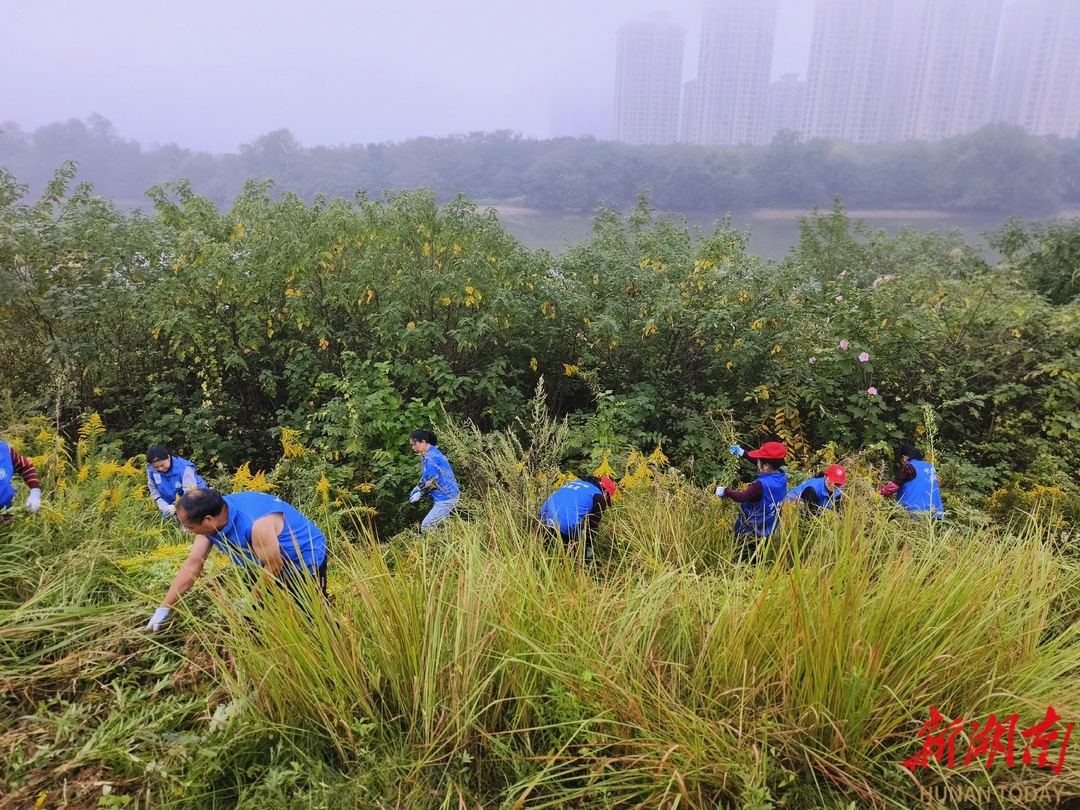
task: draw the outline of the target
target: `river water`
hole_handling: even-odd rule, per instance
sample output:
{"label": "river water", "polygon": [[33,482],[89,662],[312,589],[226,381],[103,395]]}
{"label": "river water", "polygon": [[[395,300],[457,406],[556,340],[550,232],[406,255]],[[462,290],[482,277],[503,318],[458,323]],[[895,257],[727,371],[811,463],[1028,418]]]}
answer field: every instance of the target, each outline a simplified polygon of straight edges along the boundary
{"label": "river water", "polygon": [[[1001,258],[988,247],[984,233],[1000,228],[1008,218],[1007,214],[924,210],[874,210],[848,212],[853,219],[861,219],[871,227],[884,229],[891,235],[906,225],[923,232],[957,229],[962,232],[968,243],[978,248],[988,261],[994,262]],[[585,240],[590,231],[593,216],[586,214],[571,214],[505,205],[494,205],[505,228],[532,249],[546,249],[556,253]],[[799,218],[811,212],[803,209],[761,209],[732,213],[732,224],[741,229],[750,228],[749,251],[779,261],[797,243],[799,236]],[[693,211],[682,214],[691,226],[699,226],[703,234],[711,233],[716,222],[723,217],[725,213]],[[1060,216],[1068,218],[1080,218],[1080,210],[1064,211]]]}

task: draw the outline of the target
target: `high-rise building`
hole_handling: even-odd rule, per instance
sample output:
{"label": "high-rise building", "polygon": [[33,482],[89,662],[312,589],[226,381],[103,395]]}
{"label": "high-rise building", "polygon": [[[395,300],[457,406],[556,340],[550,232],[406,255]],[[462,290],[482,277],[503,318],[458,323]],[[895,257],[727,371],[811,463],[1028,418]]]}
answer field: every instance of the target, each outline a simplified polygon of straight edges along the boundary
{"label": "high-rise building", "polygon": [[680,133],[680,140],[684,142],[690,142],[690,137],[696,117],[697,91],[698,83],[698,79],[691,79],[684,84],[683,90],[682,121]]}
{"label": "high-rise building", "polygon": [[899,101],[903,80],[903,59],[906,40],[907,0],[816,0],[815,15],[802,117],[802,131],[805,136],[844,139],[860,143],[896,138],[902,106]]}
{"label": "high-rise building", "polygon": [[705,0],[693,118],[685,140],[700,144],[758,144],[766,142],[765,97],[771,71],[777,12],[777,0]]}
{"label": "high-rise building", "polygon": [[798,81],[798,74],[782,74],[780,79],[768,86],[766,96],[766,139],[770,140],[778,133],[785,130],[799,132],[801,124],[802,103],[805,90],[805,82]]}
{"label": "high-rise building", "polygon": [[683,53],[685,33],[681,27],[667,21],[661,16],[655,16],[652,20],[627,23],[619,28],[617,36],[614,136],[616,140],[634,144],[669,144],[678,140],[680,96],[683,68]]}
{"label": "high-rise building", "polygon": [[1076,0],[1018,0],[1005,8],[994,66],[992,120],[1019,124],[1033,134],[1080,137],[1080,3]]}
{"label": "high-rise building", "polygon": [[988,115],[987,105],[994,54],[1003,4],[1002,0],[906,0],[912,16],[903,55],[903,110],[899,136],[906,139],[937,140],[973,131],[986,122]]}

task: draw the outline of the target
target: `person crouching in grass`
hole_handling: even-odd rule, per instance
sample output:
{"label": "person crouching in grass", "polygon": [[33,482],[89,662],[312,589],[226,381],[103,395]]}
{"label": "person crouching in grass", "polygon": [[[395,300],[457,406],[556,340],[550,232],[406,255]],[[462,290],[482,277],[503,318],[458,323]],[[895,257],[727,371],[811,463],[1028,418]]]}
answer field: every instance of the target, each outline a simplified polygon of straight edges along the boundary
{"label": "person crouching in grass", "polygon": [[176,516],[184,529],[196,535],[190,553],[173,580],[165,597],[147,625],[147,630],[158,631],[167,619],[173,606],[201,574],[211,551],[218,548],[244,569],[254,573],[259,584],[264,580],[285,586],[303,607],[304,580],[310,578],[325,597],[327,590],[326,570],[327,548],[325,537],[315,524],[282,499],[265,493],[247,491],[223,496],[213,488],[192,490],[184,494],[177,503]]}

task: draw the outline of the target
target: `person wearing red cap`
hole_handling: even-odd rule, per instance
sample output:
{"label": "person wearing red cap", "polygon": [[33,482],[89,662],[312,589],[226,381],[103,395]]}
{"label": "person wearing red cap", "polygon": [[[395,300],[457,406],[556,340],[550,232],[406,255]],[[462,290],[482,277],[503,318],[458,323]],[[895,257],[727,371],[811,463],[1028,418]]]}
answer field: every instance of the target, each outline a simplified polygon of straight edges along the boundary
{"label": "person wearing red cap", "polygon": [[786,502],[795,502],[806,504],[812,515],[818,515],[825,509],[838,510],[843,486],[846,481],[846,470],[842,465],[832,464],[827,467],[822,476],[811,478],[791,489],[785,498]]}
{"label": "person wearing red cap", "polygon": [[737,445],[728,448],[733,455],[750,457],[756,461],[759,475],[745,490],[738,491],[722,486],[717,486],[716,493],[719,498],[728,498],[741,504],[742,514],[736,519],[735,532],[737,538],[759,538],[768,537],[778,524],[779,507],[787,493],[787,479],[782,467],[787,448],[780,442],[765,442],[760,448],[747,452]]}
{"label": "person wearing red cap", "polygon": [[539,520],[540,525],[558,533],[567,548],[572,542],[585,541],[584,555],[586,560],[593,560],[592,537],[598,527],[603,511],[609,507],[617,488],[615,483],[608,477],[586,477],[566,483],[552,494],[541,507]]}

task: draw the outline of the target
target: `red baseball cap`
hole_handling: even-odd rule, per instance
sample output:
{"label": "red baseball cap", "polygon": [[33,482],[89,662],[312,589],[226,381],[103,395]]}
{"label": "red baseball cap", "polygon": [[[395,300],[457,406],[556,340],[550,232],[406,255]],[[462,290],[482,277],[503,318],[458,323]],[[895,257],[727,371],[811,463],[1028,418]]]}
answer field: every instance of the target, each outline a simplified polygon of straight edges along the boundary
{"label": "red baseball cap", "polygon": [[787,449],[782,443],[773,441],[764,443],[759,449],[750,451],[746,455],[751,458],[767,460],[776,460],[781,461],[786,457]]}
{"label": "red baseball cap", "polygon": [[827,467],[824,472],[824,477],[827,482],[841,486],[845,484],[846,480],[846,470],[842,465],[834,464]]}
{"label": "red baseball cap", "polygon": [[613,497],[616,491],[617,487],[614,481],[610,478],[606,476],[602,476],[598,479],[603,490],[607,493],[609,497]]}

